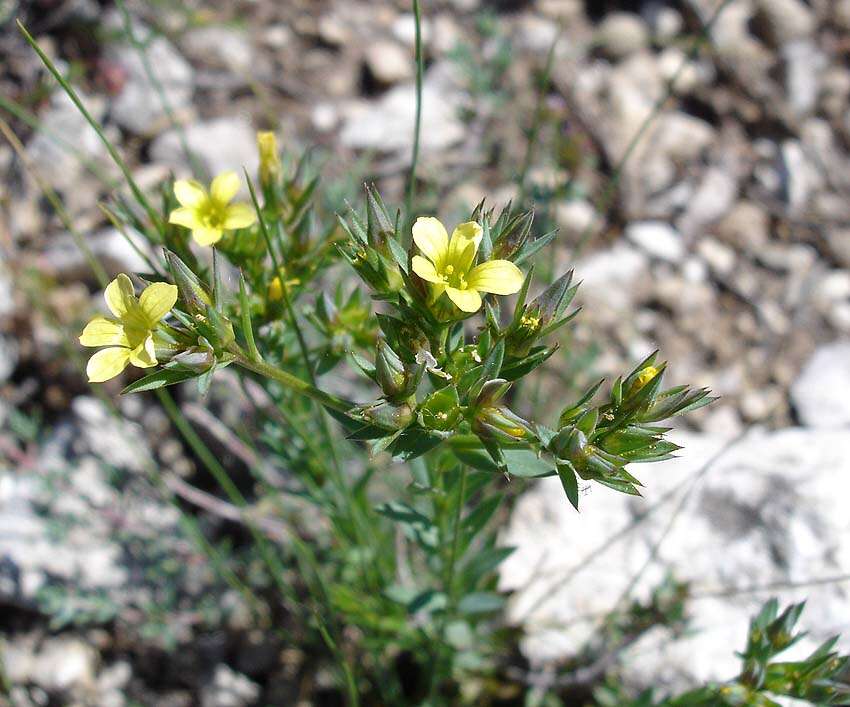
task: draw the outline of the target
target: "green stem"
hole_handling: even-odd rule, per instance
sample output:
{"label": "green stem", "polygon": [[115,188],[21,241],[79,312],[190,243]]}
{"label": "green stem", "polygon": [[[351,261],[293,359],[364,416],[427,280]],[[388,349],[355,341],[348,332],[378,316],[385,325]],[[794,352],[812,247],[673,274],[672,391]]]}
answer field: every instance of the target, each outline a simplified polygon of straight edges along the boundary
{"label": "green stem", "polygon": [[[351,521],[353,530],[359,544],[364,547],[368,546],[367,537],[362,528],[362,516],[358,511],[349,487],[345,480],[335,442],[324,410],[318,410],[318,421],[327,449],[331,457],[330,469],[333,481]],[[295,332],[300,351],[310,384],[314,390],[318,390],[316,379],[307,344],[301,327],[298,321],[285,281],[280,283],[283,303],[292,327]],[[281,267],[271,241],[270,235],[261,210],[252,181],[246,170],[246,177],[250,194],[267,248],[273,263],[277,277],[283,277],[285,272]],[[364,575],[369,573],[369,568],[363,568]],[[373,584],[377,587],[380,583],[376,580]]]}
{"label": "green stem", "polygon": [[[626,165],[646,132],[660,114],[663,107],[673,94],[676,84],[690,61],[695,57],[701,43],[709,36],[712,28],[721,14],[734,0],[724,0],[703,27],[699,35],[695,38],[689,51],[682,59],[676,71],[669,79],[665,90],[655,103],[652,109],[640,126],[628,144],[624,153],[614,168],[612,175],[597,203],[600,211],[606,210],[612,201]],[[589,224],[584,230],[571,256],[572,261],[578,258],[588,243],[594,231],[594,224]]]}
{"label": "green stem", "polygon": [[179,122],[162,84],[152,66],[144,43],[137,39],[133,30],[131,17],[123,0],[117,0],[117,4],[122,15],[124,24],[124,32],[130,43],[136,50],[142,63],[143,69],[149,82],[154,89],[170,123],[176,132],[184,155],[195,174],[201,174],[205,172],[196,155],[190,150],[185,131],[183,125]]}
{"label": "green stem", "polygon": [[163,232],[163,223],[135,181],[128,167],[104,133],[100,125],[88,111],[75,91],[19,20],[17,20],[17,24],[25,39],[37,54],[45,66],[57,81],[86,120],[96,133],[106,148],[111,158],[121,171],[136,200],[145,211],[154,227],[161,233]]}
{"label": "green stem", "polygon": [[563,24],[559,24],[558,30],[548,50],[545,67],[538,84],[538,93],[532,125],[529,132],[524,158],[518,180],[518,194],[517,203],[521,206],[525,200],[527,193],[526,185],[528,173],[531,167],[539,135],[545,108],[546,91],[549,84],[557,46],[563,30]]}
{"label": "green stem", "polygon": [[59,147],[74,156],[80,163],[86,169],[100,181],[103,186],[110,190],[115,189],[120,183],[108,175],[98,163],[73,144],[54,131],[45,126],[37,117],[15,101],[0,95],[0,108],[7,111],[23,123],[45,135]]}
{"label": "green stem", "polygon": [[424,59],[422,49],[421,12],[419,0],[413,0],[413,9],[415,28],[416,95],[415,121],[411,162],[406,199],[406,212],[408,220],[412,220],[412,211],[414,203],[415,191],[416,172],[420,149],[422,102],[422,90],[424,67]]}
{"label": "green stem", "polygon": [[447,600],[446,608],[442,616],[438,630],[438,643],[430,682],[428,703],[433,706],[439,688],[441,671],[443,670],[446,654],[446,628],[456,609],[455,571],[460,539],[461,518],[465,500],[468,469],[465,465],[461,467],[460,489],[454,511],[452,530],[452,537],[448,561],[444,569],[444,575],[443,582]]}
{"label": "green stem", "polygon": [[101,287],[105,289],[109,282],[109,278],[103,266],[93,252],[84,238],[75,227],[60,198],[48,183],[37,173],[20,141],[5,121],[0,117],[0,131],[11,145],[38,186],[53,208],[65,228],[71,235],[77,247],[81,252],[92,270]]}
{"label": "green stem", "polygon": [[277,381],[286,387],[318,402],[327,408],[347,414],[356,404],[326,392],[292,374],[282,370],[262,361],[255,361],[235,347],[231,352],[235,357],[234,362],[239,365],[260,375]]}
{"label": "green stem", "polygon": [[[247,501],[222,465],[182,414],[170,394],[162,388],[156,391],[161,404],[177,429],[198,457],[223,489],[232,503],[241,509],[247,508]],[[285,570],[277,554],[272,548],[270,542],[250,519],[246,517],[246,524],[274,581],[282,595],[287,597],[293,608],[301,605],[291,585],[284,580]]]}

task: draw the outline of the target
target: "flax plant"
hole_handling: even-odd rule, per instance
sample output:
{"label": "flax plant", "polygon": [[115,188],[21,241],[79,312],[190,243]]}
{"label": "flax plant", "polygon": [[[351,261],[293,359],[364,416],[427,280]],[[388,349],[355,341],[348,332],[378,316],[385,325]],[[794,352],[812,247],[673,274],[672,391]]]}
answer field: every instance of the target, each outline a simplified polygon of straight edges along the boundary
{"label": "flax plant", "polygon": [[[563,400],[558,417],[545,421],[518,414],[517,389],[558,350],[557,334],[575,319],[573,272],[538,286],[534,279],[532,258],[552,247],[554,232],[535,236],[533,211],[479,204],[450,236],[436,215],[414,213],[412,173],[406,213],[388,207],[373,184],[364,186],[363,206],[334,218],[315,205],[322,183],[305,158],[281,154],[272,133],[258,135],[259,174],[244,176],[251,203],[233,203],[243,177],[231,172],[216,176],[208,189],[194,180],[165,183],[159,208],[132,183],[136,204],[116,203],[109,209],[117,221],[144,235],[157,253],[150,272],[122,274],[105,288],[112,319],[97,314],[81,333],[80,344],[107,347],[93,357],[88,378],[98,382],[121,376],[128,363],[146,370],[122,391],[139,394],[193,381],[203,395],[209,392],[218,372],[228,366],[250,404],[256,445],[275,473],[257,477],[257,501],[287,527],[287,537],[273,546],[254,517],[244,517],[271,578],[270,599],[321,663],[331,666],[349,705],[450,705],[492,703],[501,692],[517,688],[507,675],[513,647],[500,615],[506,598],[496,587],[496,570],[511,551],[497,542],[507,495],[540,477],[558,477],[567,502],[578,510],[582,485],[600,484],[612,492],[639,495],[643,485],[630,465],[669,459],[680,447],[666,438],[669,419],[711,403],[708,389],[664,385],[667,365],[654,352],[607,386],[600,380],[575,400]],[[755,619],[740,678],[668,704],[767,704],[765,692],[816,697],[834,705],[842,693],[834,679],[848,662],[828,645],[792,669],[771,659],[791,643],[797,607],[779,616],[771,604]],[[204,448],[194,430],[177,425],[230,499],[242,509],[248,502],[227,468]],[[102,131],[46,56],[26,36],[105,141]],[[113,146],[108,149],[129,180],[133,179]],[[165,407],[179,422],[173,402]]]}

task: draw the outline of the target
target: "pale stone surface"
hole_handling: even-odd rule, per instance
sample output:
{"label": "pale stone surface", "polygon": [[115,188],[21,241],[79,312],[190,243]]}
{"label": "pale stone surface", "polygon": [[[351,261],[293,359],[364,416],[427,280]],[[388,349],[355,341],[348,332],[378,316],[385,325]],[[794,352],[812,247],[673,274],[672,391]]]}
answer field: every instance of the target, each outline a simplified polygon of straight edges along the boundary
{"label": "pale stone surface", "polygon": [[[411,84],[404,84],[393,88],[376,101],[354,105],[350,107],[340,135],[341,143],[347,147],[362,150],[376,150],[387,153],[408,154],[412,146],[415,117],[415,87]],[[463,139],[466,130],[458,117],[460,96],[453,91],[445,70],[435,67],[429,70],[423,86],[422,124],[428,127],[421,133],[421,149],[423,154],[444,150]]]}
{"label": "pale stone surface", "polygon": [[680,262],[684,256],[685,251],[681,236],[671,225],[660,221],[647,221],[630,224],[627,228],[625,233],[626,237],[650,256],[671,262]]}
{"label": "pale stone surface", "polygon": [[[250,175],[255,172],[258,161],[256,145],[256,134],[249,120],[242,116],[230,116],[194,124],[185,128],[185,138],[189,151],[198,158],[203,168],[212,176],[228,170],[233,170],[241,175],[246,167]],[[191,167],[187,160],[179,133],[174,129],[156,138],[151,148],[152,157],[158,162],[172,167],[180,174],[189,176]]]}
{"label": "pale stone surface", "polygon": [[110,109],[110,116],[122,127],[137,134],[149,134],[168,125],[168,111],[178,114],[190,107],[194,86],[194,72],[191,66],[167,39],[158,35],[147,43],[145,51],[148,64],[155,72],[155,76],[165,100],[156,86],[150,79],[146,70],[145,62],[137,48],[127,44],[112,45],[107,52],[108,59],[122,68],[126,76],[120,92],[113,100]]}
{"label": "pale stone surface", "polygon": [[810,598],[803,622],[814,642],[850,629],[850,615],[846,610],[850,581],[784,589],[782,583],[801,583],[846,574],[850,561],[850,523],[846,510],[850,495],[843,480],[850,472],[846,431],[792,428],[773,432],[755,430],[735,443],[724,437],[679,433],[673,438],[684,446],[679,459],[633,469],[646,484],[644,499],[634,499],[594,485],[581,495],[581,512],[576,514],[564,497],[557,478],[540,479],[519,501],[501,542],[518,547],[501,568],[501,589],[514,591],[508,610],[509,620],[526,628],[521,649],[535,666],[574,655],[594,633],[602,617],[626,597],[645,600],[669,571],[677,580],[688,580],[695,598],[690,605],[694,633],[678,640],[659,631],[644,636],[644,649],[628,674],[637,683],[658,685],[658,680],[679,687],[734,676],[738,664],[733,651],[742,648],[750,615],[771,595],[787,602]]}
{"label": "pale stone surface", "polygon": [[842,340],[820,347],[807,362],[803,370],[791,388],[791,397],[798,416],[802,423],[810,427],[825,428],[833,428],[850,426],[850,344],[850,340]]}

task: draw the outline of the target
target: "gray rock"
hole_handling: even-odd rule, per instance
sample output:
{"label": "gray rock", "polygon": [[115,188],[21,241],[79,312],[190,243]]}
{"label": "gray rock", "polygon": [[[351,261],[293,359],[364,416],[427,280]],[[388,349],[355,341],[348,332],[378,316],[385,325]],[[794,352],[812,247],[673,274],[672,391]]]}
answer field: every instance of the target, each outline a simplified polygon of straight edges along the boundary
{"label": "gray rock", "polygon": [[[393,36],[404,45],[411,47],[415,47],[415,19],[413,13],[403,13],[398,15],[392,24],[391,31]],[[432,29],[430,21],[426,18],[423,18],[420,26],[423,45],[427,45],[431,41]]]}
{"label": "gray rock", "polygon": [[739,201],[716,226],[715,231],[726,242],[747,252],[753,253],[759,250],[767,243],[769,236],[769,218],[767,212],[759,205],[750,201]]}
{"label": "gray rock", "polygon": [[786,90],[790,107],[799,116],[804,116],[809,114],[814,110],[820,93],[822,76],[829,63],[828,58],[815,42],[809,39],[802,39],[787,43],[782,48],[782,55]]}
{"label": "gray rock", "polygon": [[550,19],[534,14],[522,14],[515,24],[516,32],[515,43],[518,48],[541,54],[548,52],[559,31],[558,24]]}
{"label": "gray rock", "polygon": [[832,5],[832,14],[831,19],[839,28],[850,32],[850,0],[833,0]]}
{"label": "gray rock", "polygon": [[729,275],[734,268],[736,263],[736,258],[734,250],[728,246],[717,240],[709,237],[704,237],[699,239],[697,246],[697,251],[713,272],[719,275],[724,276]]}
{"label": "gray rock", "polygon": [[413,56],[409,50],[392,41],[385,40],[372,43],[366,48],[366,64],[373,77],[382,84],[395,84],[412,78],[414,71]]}
{"label": "gray rock", "polygon": [[841,340],[818,348],[805,365],[799,376],[791,387],[791,399],[801,422],[808,427],[833,429],[850,425],[850,399],[846,393],[850,388],[850,340]]}
{"label": "gray rock", "polygon": [[[234,170],[241,174],[244,166],[252,175],[258,164],[255,132],[247,118],[239,116],[219,118],[187,126],[185,130],[185,137],[189,151],[197,158],[210,177],[228,170]],[[151,148],[151,154],[154,160],[185,174],[189,166],[185,157],[179,134],[176,130],[171,130],[157,138]],[[196,177],[203,178],[203,174]]]}
{"label": "gray rock", "polygon": [[0,320],[11,315],[13,313],[15,305],[13,281],[11,275],[4,262],[0,259]]}
{"label": "gray rock", "polygon": [[[415,116],[415,89],[411,83],[395,87],[375,101],[350,106],[340,136],[340,141],[345,147],[361,150],[375,150],[400,156],[409,155],[412,145]],[[423,86],[421,149],[423,154],[439,152],[461,141],[466,133],[465,128],[457,116],[462,100],[447,74],[448,66],[437,65],[428,70]]]}
{"label": "gray rock", "polygon": [[778,47],[797,39],[805,38],[813,34],[816,26],[816,21],[812,11],[802,0],[755,0],[756,12],[754,19],[773,46]]}
{"label": "gray rock", "polygon": [[680,13],[672,7],[662,6],[654,13],[651,24],[653,35],[656,40],[663,44],[672,42],[678,38],[682,31],[684,26],[684,22]]}
{"label": "gray rock", "polygon": [[580,514],[571,509],[556,478],[541,479],[518,501],[501,542],[518,548],[500,568],[500,589],[514,591],[508,607],[508,620],[523,627],[522,653],[536,666],[575,656],[597,631],[606,613],[632,599],[645,600],[670,571],[677,580],[689,581],[693,598],[689,603],[692,630],[677,638],[661,629],[649,634],[624,664],[628,679],[636,685],[681,688],[736,675],[740,664],[733,651],[742,649],[750,617],[766,598],[777,595],[783,603],[810,597],[803,623],[811,635],[806,647],[842,631],[846,651],[850,618],[845,609],[850,593],[847,581],[783,589],[783,583],[802,583],[845,573],[850,559],[850,521],[845,513],[850,494],[837,480],[850,473],[845,431],[792,428],[773,432],[755,431],[730,447],[729,438],[678,433],[674,439],[685,446],[678,459],[637,469],[646,480],[645,499],[635,499],[594,486],[582,491]]}
{"label": "gray rock", "polygon": [[215,670],[212,683],[203,689],[201,699],[201,707],[245,707],[255,702],[259,696],[260,692],[259,686],[244,675],[234,671],[225,664],[219,664]]}
{"label": "gray rock", "polygon": [[19,356],[19,347],[17,341],[11,337],[0,333],[0,384],[5,383],[14,371],[17,365]]}
{"label": "gray rock", "polygon": [[782,182],[782,194],[792,215],[799,215],[804,213],[809,204],[812,194],[823,184],[823,178],[818,167],[809,160],[800,142],[796,140],[787,140],[781,145],[780,156],[780,175]]}
{"label": "gray rock", "polygon": [[224,69],[238,76],[243,74],[247,78],[255,62],[255,52],[248,34],[235,28],[222,26],[207,26],[192,29],[185,33],[181,39],[181,46],[189,58],[209,68]]}
{"label": "gray rock", "polygon": [[[112,119],[122,127],[136,134],[147,135],[157,132],[168,125],[168,112],[162,98],[146,72],[144,62],[138,50],[130,44],[116,44],[109,47],[106,53],[107,60],[116,64],[124,70],[126,77],[120,92],[112,101],[110,112]],[[161,86],[168,108],[178,116],[190,107],[194,86],[194,70],[166,38],[158,36],[151,39],[146,45],[147,60]],[[141,30],[143,37],[148,32]]]}
{"label": "gray rock", "polygon": [[838,229],[830,229],[827,233],[827,240],[832,254],[841,265],[850,269],[850,229],[846,228],[840,228]]}
{"label": "gray rock", "polygon": [[33,683],[51,692],[70,692],[82,696],[93,691],[99,655],[94,648],[74,636],[59,636],[47,639],[38,645],[33,637],[26,636],[12,642],[3,642],[4,669],[11,683],[18,684]]}
{"label": "gray rock", "polygon": [[680,262],[685,254],[685,248],[680,234],[670,224],[660,221],[644,221],[630,224],[626,229],[625,234],[628,239],[649,255],[670,262]]}
{"label": "gray rock", "polygon": [[595,312],[603,313],[607,310],[613,312],[616,318],[632,308],[641,284],[649,280],[649,265],[647,256],[636,248],[626,243],[619,243],[610,249],[591,254],[574,264],[576,276],[582,283],[578,292],[579,299]]}
{"label": "gray rock", "polygon": [[608,14],[598,27],[597,34],[597,40],[602,51],[609,57],[613,59],[621,59],[648,46],[650,38],[649,28],[639,15],[625,12],[613,12]]}
{"label": "gray rock", "polygon": [[[138,252],[117,229],[109,228],[86,237],[86,243],[111,277],[120,273],[144,272],[150,269],[143,257]],[[52,238],[48,246],[40,256],[40,266],[59,281],[69,282],[91,278],[92,274],[88,261],[70,234],[65,233]],[[128,229],[127,235],[143,253],[151,254],[149,243],[137,233]]]}
{"label": "gray rock", "polygon": [[575,199],[558,203],[555,210],[555,220],[562,233],[567,237],[573,239],[580,237],[589,230],[592,232],[600,227],[601,220],[594,207],[589,201],[582,199]]}
{"label": "gray rock", "polygon": [[850,299],[850,271],[844,270],[832,270],[820,276],[814,286],[812,294],[816,308],[823,314],[828,314],[837,303]]}
{"label": "gray rock", "polygon": [[[73,193],[73,187],[78,186],[84,168],[81,156],[102,166],[106,158],[106,150],[97,134],[84,117],[63,91],[59,90],[51,94],[49,107],[40,116],[40,126],[27,146],[27,150],[39,175],[60,191]],[[106,111],[106,103],[102,98],[90,96],[76,89],[87,108],[97,121],[102,121]],[[68,147],[69,142],[77,152],[76,156]]]}
{"label": "gray rock", "polygon": [[710,167],[704,174],[692,197],[689,201],[685,212],[676,223],[684,235],[691,235],[700,232],[704,227],[717,221],[728,213],[734,204],[738,194],[738,185],[736,177],[728,167]]}

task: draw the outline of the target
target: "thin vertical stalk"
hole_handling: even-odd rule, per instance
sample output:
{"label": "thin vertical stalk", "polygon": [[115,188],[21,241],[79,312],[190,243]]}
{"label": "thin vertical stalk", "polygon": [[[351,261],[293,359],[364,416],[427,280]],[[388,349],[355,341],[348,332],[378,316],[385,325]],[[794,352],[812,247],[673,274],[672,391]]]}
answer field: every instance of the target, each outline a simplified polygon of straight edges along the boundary
{"label": "thin vertical stalk", "polygon": [[17,24],[25,39],[37,54],[48,70],[54,77],[89,124],[99,137],[113,161],[119,168],[139,205],[144,209],[153,225],[161,235],[163,231],[163,224],[160,218],[140,189],[128,167],[104,132],[101,126],[88,111],[76,92],[26,29],[19,19]]}
{"label": "thin vertical stalk", "polygon": [[118,180],[113,178],[94,160],[73,144],[61,136],[55,131],[48,128],[33,114],[15,101],[0,95],[0,107],[31,128],[40,132],[46,136],[58,146],[73,155],[80,163],[86,169],[100,181],[102,185],[111,190],[119,186]]}
{"label": "thin vertical stalk", "polygon": [[50,203],[64,227],[70,234],[76,245],[80,250],[102,288],[108,285],[109,279],[104,268],[83,237],[75,227],[60,198],[52,188],[38,173],[28,157],[23,145],[5,121],[0,117],[0,131],[12,147],[27,170]]}
{"label": "thin vertical stalk", "polygon": [[123,0],[116,0],[124,22],[124,32],[131,44],[139,55],[143,69],[149,82],[154,89],[171,125],[175,130],[183,152],[192,169],[197,175],[205,171],[195,155],[190,149],[183,125],[178,120],[163,85],[151,66],[145,44],[135,36],[130,15]]}
{"label": "thin vertical stalk", "polygon": [[406,200],[406,213],[408,220],[412,220],[412,210],[414,206],[416,176],[416,172],[420,149],[421,122],[422,108],[422,91],[424,67],[424,60],[422,48],[421,12],[419,0],[413,0],[413,9],[415,29],[415,47],[416,81],[415,85],[416,99],[415,119],[411,160]]}
{"label": "thin vertical stalk", "polygon": [[[154,486],[177,511],[180,524],[198,550],[206,556],[225,582],[243,597],[252,610],[256,611],[261,602],[253,592],[227,565],[217,549],[204,536],[195,518],[184,512],[173,492],[165,482],[159,470],[150,458],[145,458],[143,462],[145,471]],[[82,376],[86,368],[78,349],[68,335],[67,331],[44,305],[41,293],[27,293],[28,298],[47,321],[61,333],[63,347],[69,360],[74,363]],[[112,399],[105,394],[101,386],[90,385],[92,392],[104,405],[113,417],[120,418],[120,413]]]}
{"label": "thin vertical stalk", "polygon": [[518,180],[518,193],[517,202],[521,207],[527,195],[526,187],[528,174],[532,164],[539,136],[545,109],[546,91],[550,81],[557,46],[563,30],[563,24],[559,23],[558,29],[549,48],[543,72],[539,80],[537,89],[538,93],[533,120],[529,133],[524,157]]}
{"label": "thin vertical stalk", "polygon": [[[710,34],[712,28],[721,14],[734,0],[723,0],[708,21],[704,23],[698,36],[694,39],[691,47],[681,61],[677,69],[667,82],[665,90],[655,103],[651,111],[638,128],[620,159],[615,166],[603,192],[597,203],[603,210],[608,208],[627,164],[644,135],[660,114],[664,105],[672,96],[679,78],[685,69],[688,63],[696,54],[700,45]],[[594,228],[593,224],[589,224],[582,233],[576,246],[571,255],[571,259],[577,258],[587,245],[593,233]]]}
{"label": "thin vertical stalk", "polygon": [[[327,449],[331,456],[330,472],[331,476],[344,505],[357,541],[365,548],[369,545],[367,536],[361,527],[362,518],[357,509],[357,505],[349,487],[345,480],[335,442],[328,423],[326,411],[320,408],[317,412],[318,421]],[[318,390],[315,374],[304,335],[299,323],[285,282],[281,281],[282,298],[291,326],[295,332],[303,362],[307,370],[308,379],[312,388]],[[251,198],[268,251],[273,263],[277,277],[283,276],[286,272],[281,269],[252,181],[246,170],[245,174]],[[375,580],[374,569],[361,566],[364,577]],[[371,581],[375,587],[380,586],[379,581]]]}
{"label": "thin vertical stalk", "polygon": [[441,618],[438,630],[438,643],[431,674],[429,690],[429,705],[433,705],[439,686],[441,673],[445,661],[446,633],[446,627],[456,611],[457,599],[455,589],[455,571],[460,539],[461,518],[465,499],[468,467],[464,464],[461,468],[460,488],[453,514],[453,521],[451,529],[452,535],[449,557],[444,569],[443,585],[447,599],[446,608]]}

